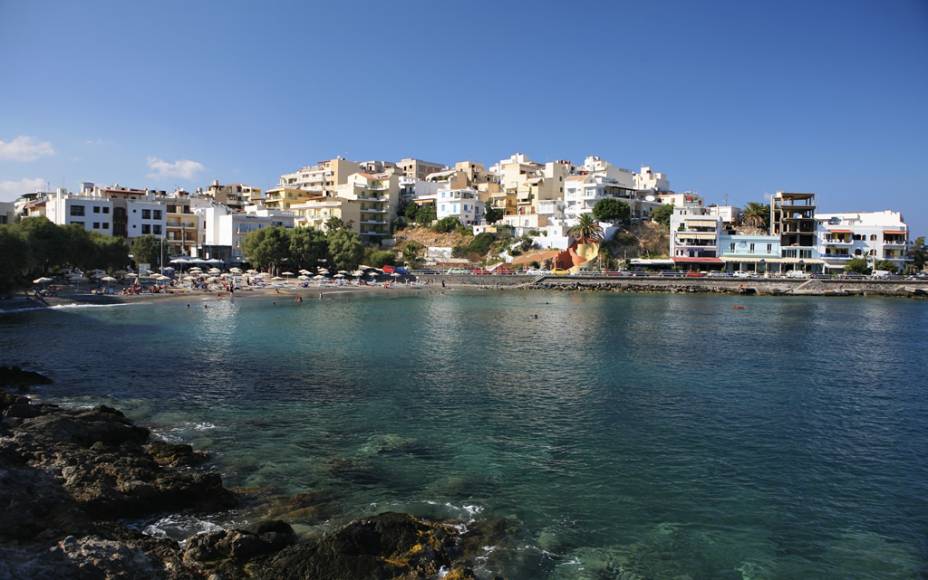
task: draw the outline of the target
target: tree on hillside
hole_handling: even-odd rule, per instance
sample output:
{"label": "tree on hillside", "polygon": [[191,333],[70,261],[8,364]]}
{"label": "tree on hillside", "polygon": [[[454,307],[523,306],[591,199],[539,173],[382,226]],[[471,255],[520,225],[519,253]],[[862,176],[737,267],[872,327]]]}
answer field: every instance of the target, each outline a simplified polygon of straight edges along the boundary
{"label": "tree on hillside", "polygon": [[347,228],[345,223],[340,217],[333,216],[326,221],[325,226],[325,230],[328,232]]}
{"label": "tree on hillside", "polygon": [[435,205],[423,205],[418,207],[415,216],[416,223],[423,226],[429,226],[437,217]]}
{"label": "tree on hillside", "polygon": [[599,242],[602,238],[602,229],[590,213],[580,215],[578,224],[569,229],[569,234],[577,239],[579,243]]}
{"label": "tree on hillside", "polygon": [[897,273],[897,267],[895,263],[891,261],[885,260],[878,260],[875,264],[877,270],[887,271],[893,273]]}
{"label": "tree on hillside", "polygon": [[148,235],[144,235],[133,239],[130,246],[135,264],[149,264],[150,266],[160,268],[161,252],[162,248],[160,239],[154,236]]}
{"label": "tree on hillside", "polygon": [[855,258],[848,261],[845,265],[845,271],[853,273],[862,274],[866,275],[870,273],[871,269],[866,259],[864,258]]}
{"label": "tree on hillside", "polygon": [[379,268],[385,265],[395,265],[396,261],[396,257],[395,252],[388,250],[382,250],[370,248],[364,257],[365,264],[366,264]]}
{"label": "tree on hillside", "polygon": [[615,198],[607,197],[596,202],[593,209],[593,216],[600,221],[616,223],[626,223],[630,218],[630,206],[625,202]]}
{"label": "tree on hillside", "polygon": [[419,208],[415,203],[408,203],[403,209],[402,214],[406,219],[408,223],[412,223],[416,222],[417,217],[417,213]]}
{"label": "tree on hillside", "polygon": [[72,224],[61,227],[62,244],[59,258],[63,264],[82,269],[91,269],[97,267],[96,245],[90,233],[81,224]]}
{"label": "tree on hillside", "polygon": [[318,230],[303,227],[289,230],[289,263],[296,268],[305,268],[316,267],[320,261],[328,258],[328,242],[326,234]]}
{"label": "tree on hillside", "polygon": [[452,232],[462,227],[460,222],[457,217],[452,216],[448,216],[436,222],[432,227],[435,232],[446,233]]}
{"label": "tree on hillside", "polygon": [[494,224],[499,221],[503,218],[504,214],[503,210],[489,206],[485,208],[484,220],[489,224]]}
{"label": "tree on hillside", "polygon": [[914,242],[909,252],[909,258],[912,260],[911,267],[914,271],[922,271],[928,261],[928,248],[926,248],[926,240],[924,236],[918,236]]}
{"label": "tree on hillside", "polygon": [[262,228],[248,233],[242,240],[242,249],[249,262],[257,268],[262,269],[269,269],[276,274],[276,269],[290,257],[290,237],[287,229],[280,227],[271,227],[269,228]]}
{"label": "tree on hillside", "polygon": [[425,246],[423,244],[413,241],[408,241],[403,249],[402,253],[404,262],[408,265],[412,266],[419,262],[421,253],[425,250]]}
{"label": "tree on hillside", "polygon": [[769,205],[755,202],[750,202],[745,207],[742,213],[742,223],[752,227],[765,230],[769,229],[770,217],[770,209]]}
{"label": "tree on hillside", "polygon": [[330,260],[338,270],[352,270],[357,267],[364,253],[364,249],[359,237],[357,234],[347,229],[338,229],[329,232],[327,236]]}
{"label": "tree on hillside", "polygon": [[102,269],[110,272],[125,268],[129,261],[128,255],[130,252],[128,244],[124,238],[114,236],[104,235],[94,232],[90,235],[94,246],[94,267]]}
{"label": "tree on hillside", "polygon": [[0,226],[0,293],[5,293],[13,290],[21,284],[30,264],[29,247],[23,238],[13,226]]}
{"label": "tree on hillside", "polygon": [[31,217],[23,220],[18,226],[20,234],[29,247],[29,259],[28,270],[30,274],[47,274],[53,267],[62,265],[61,252],[65,237],[61,229],[45,217]]}
{"label": "tree on hillside", "polygon": [[669,204],[664,204],[652,210],[650,216],[651,220],[667,228],[669,228],[671,217],[673,213],[673,205]]}

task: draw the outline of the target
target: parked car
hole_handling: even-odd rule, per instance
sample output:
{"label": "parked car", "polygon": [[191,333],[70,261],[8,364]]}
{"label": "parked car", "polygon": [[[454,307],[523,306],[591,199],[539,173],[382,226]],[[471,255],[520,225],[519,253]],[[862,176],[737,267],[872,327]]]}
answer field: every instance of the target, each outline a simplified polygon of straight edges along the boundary
{"label": "parked car", "polygon": [[733,276],[737,278],[750,278],[754,276],[755,275],[751,272],[747,271],[737,271],[733,273]]}
{"label": "parked car", "polygon": [[661,277],[683,277],[683,273],[681,272],[669,270],[664,270],[657,274]]}
{"label": "parked car", "polygon": [[810,278],[810,274],[801,270],[790,270],[785,274],[787,278],[807,279]]}
{"label": "parked car", "polygon": [[706,273],[705,272],[695,271],[690,271],[686,272],[685,277],[690,278],[695,278],[706,277]]}
{"label": "parked car", "polygon": [[733,275],[727,272],[717,271],[713,271],[708,273],[708,277],[714,277],[712,278],[721,277],[727,278],[732,276]]}
{"label": "parked car", "polygon": [[468,275],[471,273],[470,270],[463,268],[451,268],[446,271],[446,275]]}

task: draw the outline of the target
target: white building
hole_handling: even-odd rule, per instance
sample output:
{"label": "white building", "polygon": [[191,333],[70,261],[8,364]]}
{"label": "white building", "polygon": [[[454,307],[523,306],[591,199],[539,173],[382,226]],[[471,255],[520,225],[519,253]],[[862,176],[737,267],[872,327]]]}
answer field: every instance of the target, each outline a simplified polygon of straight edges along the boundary
{"label": "white building", "polygon": [[708,205],[709,214],[720,217],[724,225],[728,226],[737,224],[740,220],[741,212],[740,208],[730,205]]}
{"label": "white building", "polygon": [[564,192],[564,215],[569,220],[573,220],[586,213],[591,213],[599,200],[612,197],[623,201],[629,205],[631,218],[641,219],[649,217],[651,212],[661,204],[655,196],[644,195],[633,188],[627,186],[627,180],[620,180],[601,174],[580,175],[569,176],[565,179]]}
{"label": "white building", "polygon": [[432,195],[438,192],[444,184],[436,181],[428,181],[420,179],[408,177],[399,177],[400,197],[408,201],[418,198]]}
{"label": "white building", "polygon": [[719,239],[722,229],[722,219],[717,215],[712,215],[707,208],[696,206],[675,208],[670,221],[670,255],[675,264],[681,264],[693,266],[722,266],[722,261],[719,257]]}
{"label": "white building", "polygon": [[825,260],[826,268],[834,270],[842,269],[851,258],[863,258],[872,264],[877,261],[891,261],[899,271],[905,268],[908,245],[908,228],[900,212],[887,210],[875,212],[862,212],[819,214],[815,216],[817,225],[816,232],[817,253],[819,258]]}
{"label": "white building", "polygon": [[59,188],[55,193],[50,195],[46,198],[45,215],[49,220],[58,225],[80,225],[88,232],[96,232],[106,235],[113,235],[113,205],[111,199],[88,195],[71,194],[65,188]]}
{"label": "white building", "polygon": [[692,192],[684,192],[680,193],[668,192],[660,193],[657,196],[661,204],[668,204],[677,207],[700,206],[704,204],[703,198],[699,194]]}
{"label": "white building", "polygon": [[436,193],[436,215],[439,220],[448,217],[456,217],[461,224],[466,226],[477,224],[482,220],[484,213],[484,204],[478,198],[476,190],[469,188],[462,189],[441,190]]}
{"label": "white building", "polygon": [[127,233],[127,238],[134,238],[147,235],[158,237],[164,237],[166,229],[166,217],[167,209],[165,200],[150,197],[143,199],[126,199]]}
{"label": "white building", "polygon": [[654,172],[650,166],[642,166],[639,171],[634,176],[634,183],[635,189],[646,191],[665,192],[670,192],[670,184],[669,180],[663,172]]}
{"label": "white building", "polygon": [[238,213],[221,204],[214,204],[208,207],[195,209],[204,236],[197,255],[206,258],[216,258],[228,261],[235,261],[243,259],[242,238],[249,233],[265,227],[281,227],[292,228],[294,224],[294,216],[286,212],[273,212],[264,209],[261,215]]}

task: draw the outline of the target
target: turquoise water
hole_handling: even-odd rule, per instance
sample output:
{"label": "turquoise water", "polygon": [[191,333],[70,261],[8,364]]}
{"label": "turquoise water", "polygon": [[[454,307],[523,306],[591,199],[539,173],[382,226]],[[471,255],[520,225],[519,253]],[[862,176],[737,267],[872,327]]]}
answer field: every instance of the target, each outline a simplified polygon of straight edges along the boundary
{"label": "turquoise water", "polygon": [[301,530],[392,509],[473,521],[503,516],[514,524],[513,537],[487,548],[481,570],[525,578],[916,578],[928,571],[928,303],[898,299],[512,293],[311,299],[302,304],[256,299],[209,303],[209,309],[176,302],[0,315],[0,363],[20,363],[52,374],[58,382],[39,394],[77,404],[111,399],[160,435],[208,449],[228,484],[285,493],[313,492],[323,507],[298,515]]}

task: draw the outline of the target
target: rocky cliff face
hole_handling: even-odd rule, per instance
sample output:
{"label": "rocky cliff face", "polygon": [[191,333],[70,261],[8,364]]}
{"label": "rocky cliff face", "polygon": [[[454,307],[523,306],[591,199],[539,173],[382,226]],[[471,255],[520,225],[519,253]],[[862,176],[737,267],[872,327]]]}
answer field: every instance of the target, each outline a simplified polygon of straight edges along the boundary
{"label": "rocky cliff face", "polygon": [[299,539],[288,523],[278,520],[264,521],[246,529],[224,530],[191,536],[181,545],[174,541],[146,536],[121,524],[118,519],[181,512],[212,512],[236,506],[237,497],[223,486],[220,475],[196,467],[205,457],[188,446],[152,440],[147,429],[135,425],[120,412],[105,406],[83,410],[64,409],[54,405],[32,403],[28,398],[0,391],[0,578],[260,578],[427,578],[442,575],[447,579],[475,577],[467,565],[482,543],[478,532],[464,533],[462,527],[391,512],[356,521],[326,535]]}

